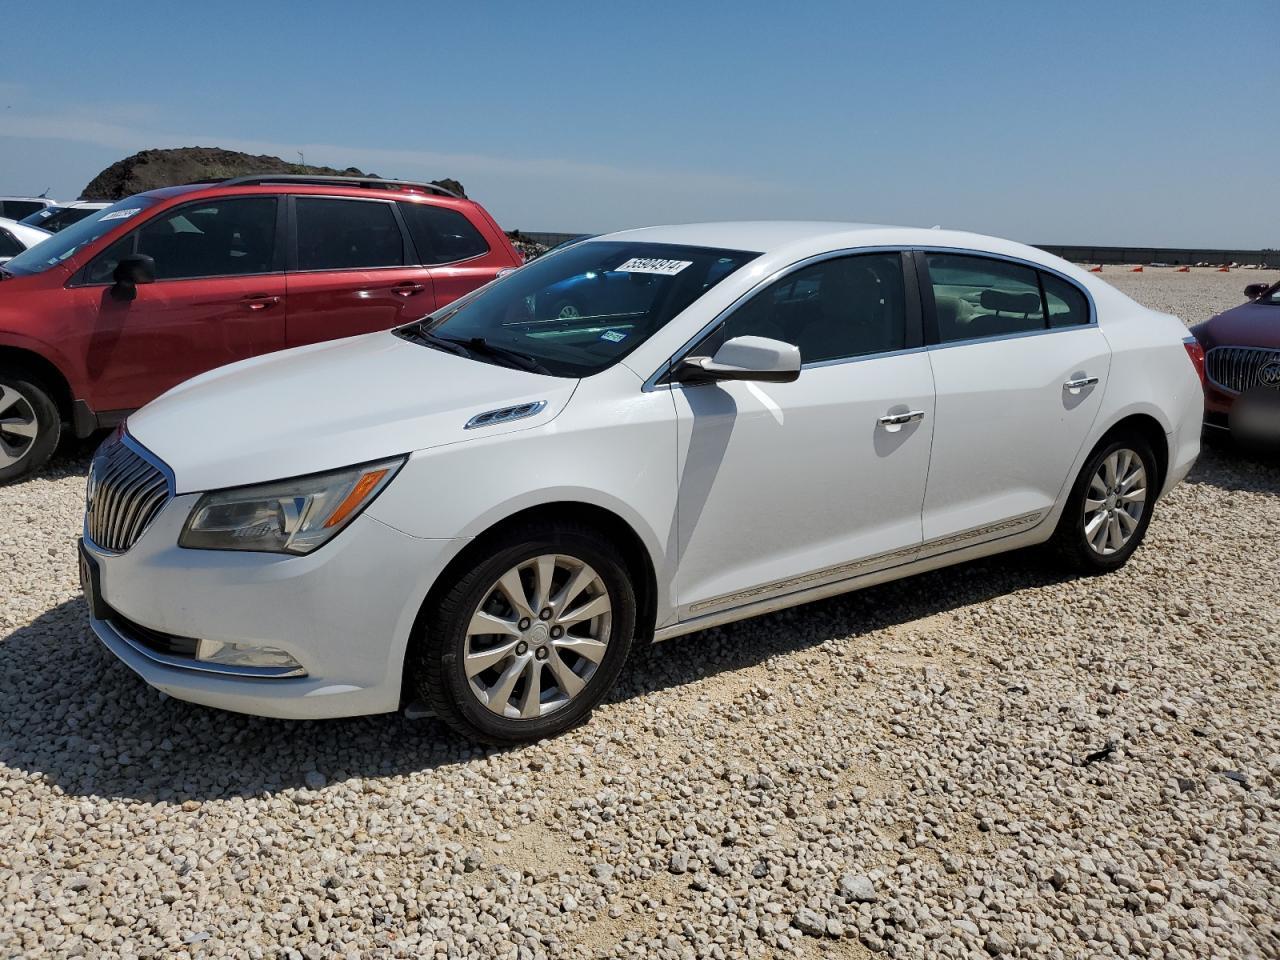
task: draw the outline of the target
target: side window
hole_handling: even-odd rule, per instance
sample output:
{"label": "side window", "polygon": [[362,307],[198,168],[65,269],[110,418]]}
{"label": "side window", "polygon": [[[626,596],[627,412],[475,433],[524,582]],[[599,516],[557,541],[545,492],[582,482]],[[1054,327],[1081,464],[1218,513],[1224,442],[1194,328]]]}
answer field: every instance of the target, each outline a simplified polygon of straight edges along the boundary
{"label": "side window", "polygon": [[421,202],[400,201],[400,207],[421,264],[432,265],[456,262],[485,254],[489,251],[489,245],[464,214],[454,210]]}
{"label": "side window", "polygon": [[116,265],[121,257],[130,254],[145,254],[155,259],[157,281],[269,273],[275,269],[276,197],[244,197],[189,204],[152,218],[111,245],[88,266],[85,276],[88,283],[110,282]]}
{"label": "side window", "polygon": [[6,230],[0,229],[0,258],[11,258],[23,252],[25,248]]}
{"label": "side window", "polygon": [[856,255],[823,261],[789,274],[760,292],[728,318],[714,345],[734,337],[748,335],[769,337],[798,346],[803,363],[842,359],[903,349],[906,344],[906,300],[901,258],[898,253]]}
{"label": "side window", "polygon": [[965,255],[929,253],[927,258],[941,342],[951,342],[1046,329],[1037,273],[1034,269],[1009,262]]}
{"label": "side window", "polygon": [[1050,328],[1089,324],[1090,320],[1090,313],[1088,301],[1084,294],[1072,284],[1054,275],[1042,272],[1041,276],[1048,312]]}
{"label": "side window", "polygon": [[359,269],[404,265],[403,237],[390,202],[298,196],[296,200],[298,267],[302,271]]}

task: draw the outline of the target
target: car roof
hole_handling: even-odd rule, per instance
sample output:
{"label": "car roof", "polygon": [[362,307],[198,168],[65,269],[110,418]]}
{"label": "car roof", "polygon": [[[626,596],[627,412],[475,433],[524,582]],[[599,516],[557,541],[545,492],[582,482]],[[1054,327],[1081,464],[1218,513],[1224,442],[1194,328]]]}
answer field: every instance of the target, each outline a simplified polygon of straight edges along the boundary
{"label": "car roof", "polygon": [[235,180],[192,183],[154,189],[135,195],[161,200],[201,193],[216,196],[231,193],[241,195],[249,193],[341,196],[420,201],[425,200],[446,205],[475,204],[470,198],[441,195],[409,184],[397,187],[362,186],[354,177],[350,183],[336,178],[325,183],[292,182],[287,179],[265,181],[261,183],[242,183]]}
{"label": "car roof", "polygon": [[768,255],[807,256],[830,250],[877,246],[943,247],[993,253],[1037,262],[1060,269],[1068,264],[1042,250],[1009,240],[963,231],[852,222],[813,221],[742,221],[681,224],[630,229],[596,237],[593,241],[612,240],[664,243],[750,251]]}

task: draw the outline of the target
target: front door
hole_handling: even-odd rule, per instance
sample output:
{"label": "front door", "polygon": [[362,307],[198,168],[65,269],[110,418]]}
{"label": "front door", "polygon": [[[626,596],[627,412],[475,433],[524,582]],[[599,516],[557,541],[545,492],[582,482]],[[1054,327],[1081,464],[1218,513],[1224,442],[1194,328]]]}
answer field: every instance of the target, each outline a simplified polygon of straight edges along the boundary
{"label": "front door", "polygon": [[928,253],[921,256],[934,302],[936,344],[929,351],[937,394],[937,418],[923,520],[926,552],[939,552],[1010,535],[1035,526],[1049,512],[1071,478],[1068,474],[1097,416],[1110,366],[1110,348],[1092,317],[1087,296],[1067,280],[1024,264],[970,255]]}
{"label": "front door", "polygon": [[804,365],[798,381],[780,384],[741,382],[672,386],[678,419],[679,450],[676,594],[684,620],[907,562],[917,554],[921,540],[921,516],[933,428],[933,384],[927,354],[921,350],[914,280],[905,283],[903,256],[892,252],[839,257],[800,268],[771,284],[738,309],[694,353],[710,354],[726,339],[743,335],[766,336],[798,345]]}
{"label": "front door", "polygon": [[[285,347],[285,278],[276,248],[278,197],[260,196],[203,200],[159,214],[115,242],[87,266],[70,292],[79,320],[77,353],[84,358],[89,403],[98,412],[136,409],[184,380],[213,368]],[[138,285],[135,299],[128,301],[113,297],[110,278],[121,255],[146,254],[155,260],[156,282]]]}
{"label": "front door", "polygon": [[429,314],[435,305],[431,276],[425,268],[413,264],[393,201],[299,195],[293,198],[296,247],[287,283],[291,310],[288,331],[290,347],[388,329]]}

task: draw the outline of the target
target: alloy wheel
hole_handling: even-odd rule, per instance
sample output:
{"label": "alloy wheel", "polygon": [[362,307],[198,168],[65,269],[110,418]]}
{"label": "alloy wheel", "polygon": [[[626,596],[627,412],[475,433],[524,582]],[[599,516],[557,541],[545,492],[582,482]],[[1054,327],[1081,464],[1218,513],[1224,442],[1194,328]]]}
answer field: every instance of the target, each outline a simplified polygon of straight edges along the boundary
{"label": "alloy wheel", "polygon": [[12,466],[24,458],[35,443],[39,430],[39,425],[33,404],[26,396],[12,386],[0,384],[0,467]]}
{"label": "alloy wheel", "polygon": [[594,568],[575,557],[546,553],[512,567],[492,585],[472,615],[466,631],[463,668],[473,695],[492,712],[506,718],[532,720],[563,708],[582,692],[604,659],[612,625],[612,603],[604,581]]}
{"label": "alloy wheel", "polygon": [[1141,522],[1148,495],[1147,473],[1142,458],[1133,450],[1123,448],[1111,452],[1099,465],[1090,482],[1083,506],[1084,537],[1092,550],[1101,556],[1109,556],[1123,549],[1133,537]]}

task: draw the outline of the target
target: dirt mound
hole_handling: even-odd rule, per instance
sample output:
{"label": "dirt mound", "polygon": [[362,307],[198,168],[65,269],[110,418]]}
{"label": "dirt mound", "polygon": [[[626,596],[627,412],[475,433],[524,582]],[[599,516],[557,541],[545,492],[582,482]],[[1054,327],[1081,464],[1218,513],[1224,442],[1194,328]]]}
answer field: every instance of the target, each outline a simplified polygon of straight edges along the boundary
{"label": "dirt mound", "polygon": [[[91,180],[79,198],[85,200],[119,200],[137,193],[164,187],[202,181],[265,173],[308,174],[335,176],[379,176],[353,167],[346,169],[291,163],[275,156],[250,154],[218,148],[202,147],[144,150],[114,163]],[[445,178],[434,183],[465,196],[462,185],[456,180]]]}

